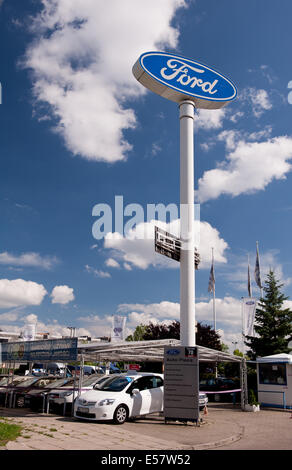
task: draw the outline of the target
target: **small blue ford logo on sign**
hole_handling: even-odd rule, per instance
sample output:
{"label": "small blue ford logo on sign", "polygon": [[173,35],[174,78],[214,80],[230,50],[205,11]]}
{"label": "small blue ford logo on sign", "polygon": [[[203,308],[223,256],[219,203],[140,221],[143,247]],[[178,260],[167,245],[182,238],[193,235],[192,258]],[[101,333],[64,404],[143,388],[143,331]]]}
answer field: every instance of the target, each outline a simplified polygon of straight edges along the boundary
{"label": "small blue ford logo on sign", "polygon": [[172,54],[161,52],[145,52],[140,57],[133,67],[133,73],[136,79],[142,84],[154,92],[168,99],[176,102],[180,102],[186,99],[193,100],[197,108],[214,109],[219,109],[237,96],[237,91],[235,85],[228,79],[220,73],[196,61]]}
{"label": "small blue ford logo on sign", "polygon": [[180,351],[176,349],[169,349],[171,350],[167,350],[167,355],[176,355],[180,354]]}

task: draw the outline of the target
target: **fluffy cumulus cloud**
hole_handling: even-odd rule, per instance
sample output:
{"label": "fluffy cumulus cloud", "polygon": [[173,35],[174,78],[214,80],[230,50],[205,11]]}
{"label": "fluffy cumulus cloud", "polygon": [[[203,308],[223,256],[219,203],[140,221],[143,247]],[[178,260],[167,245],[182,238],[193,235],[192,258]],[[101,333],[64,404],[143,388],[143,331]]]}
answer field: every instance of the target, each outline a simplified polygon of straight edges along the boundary
{"label": "fluffy cumulus cloud", "polygon": [[[180,303],[165,301],[159,303],[143,304],[120,304],[118,308],[119,314],[127,316],[127,327],[131,333],[136,327],[141,324],[156,323],[161,323],[168,324],[175,320],[180,320]],[[241,330],[242,326],[241,309],[241,300],[228,296],[225,297],[216,299],[216,310],[217,324],[219,327],[219,333],[223,342],[229,346],[230,351],[234,349],[232,342],[236,341],[240,343],[237,347],[241,346]],[[196,320],[205,324],[209,324],[213,327],[213,299],[200,301],[196,302]]]}
{"label": "fluffy cumulus cloud", "polygon": [[52,302],[53,304],[57,303],[65,305],[74,300],[75,296],[74,295],[74,290],[68,286],[66,285],[61,285],[59,286],[55,286],[51,294]]}
{"label": "fluffy cumulus cloud", "polygon": [[224,119],[225,119],[228,113],[228,109],[224,107],[224,108],[219,109],[210,111],[210,110],[199,109],[197,112],[198,119],[195,120],[195,128],[197,128],[207,130],[219,129],[222,128]]}
{"label": "fluffy cumulus cloud", "polygon": [[[151,221],[138,224],[135,228],[131,229],[123,236],[119,233],[108,233],[105,237],[104,248],[111,250],[111,258],[123,262],[124,268],[129,270],[134,267],[142,269],[146,269],[152,266],[164,268],[175,268],[179,266],[177,262],[155,252],[154,247],[154,234],[156,225],[165,230],[178,237],[180,228],[180,220],[175,220],[168,224],[161,221],[151,220]],[[196,240],[195,243],[199,251],[201,259],[200,268],[204,269],[208,267],[211,259],[211,253],[210,246],[214,247],[215,261],[219,263],[226,263],[225,251],[229,248],[227,242],[220,236],[219,231],[206,222],[201,222],[195,221]]]}
{"label": "fluffy cumulus cloud", "polygon": [[36,306],[41,304],[47,292],[44,286],[35,282],[23,280],[24,279],[7,280],[9,279],[0,279],[0,308],[9,308],[23,306]]}
{"label": "fluffy cumulus cloud", "polygon": [[263,142],[249,142],[241,140],[235,144],[234,139],[229,141],[229,148],[232,149],[227,155],[226,160],[216,168],[205,172],[198,182],[198,190],[197,194],[201,203],[211,199],[215,199],[224,194],[234,196],[251,193],[262,190],[274,180],[285,179],[287,173],[291,171],[292,145],[292,138],[287,136],[281,136],[279,137],[271,138]]}
{"label": "fluffy cumulus cloud", "polygon": [[33,81],[33,91],[37,102],[45,105],[46,117],[51,116],[57,122],[55,129],[64,139],[66,147],[73,153],[90,160],[99,160],[111,162],[125,159],[132,145],[123,137],[123,131],[136,126],[136,118],[133,110],[125,104],[126,100],[141,96],[145,91],[132,76],[131,68],[140,54],[146,50],[162,49],[166,47],[176,47],[179,31],[170,24],[178,8],[186,6],[184,0],[149,0],[145,3],[134,0],[73,0],[42,0],[42,10],[33,20],[32,29],[34,39],[26,52],[23,65],[32,71]]}

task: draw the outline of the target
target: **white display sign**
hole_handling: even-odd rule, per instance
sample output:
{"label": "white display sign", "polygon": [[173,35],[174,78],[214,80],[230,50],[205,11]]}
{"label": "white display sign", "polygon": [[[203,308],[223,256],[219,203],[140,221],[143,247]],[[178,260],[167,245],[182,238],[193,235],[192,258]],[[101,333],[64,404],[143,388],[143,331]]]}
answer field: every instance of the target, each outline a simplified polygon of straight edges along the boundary
{"label": "white display sign", "polygon": [[243,321],[244,335],[247,336],[255,336],[254,329],[254,325],[256,308],[257,302],[255,298],[243,298]]}
{"label": "white display sign", "polygon": [[126,317],[115,315],[112,320],[111,340],[111,342],[119,342],[124,340],[125,327],[126,321]]}
{"label": "white display sign", "polygon": [[24,327],[23,336],[23,340],[26,341],[33,341],[35,340],[36,332],[36,324],[29,323],[31,324],[26,324]]}

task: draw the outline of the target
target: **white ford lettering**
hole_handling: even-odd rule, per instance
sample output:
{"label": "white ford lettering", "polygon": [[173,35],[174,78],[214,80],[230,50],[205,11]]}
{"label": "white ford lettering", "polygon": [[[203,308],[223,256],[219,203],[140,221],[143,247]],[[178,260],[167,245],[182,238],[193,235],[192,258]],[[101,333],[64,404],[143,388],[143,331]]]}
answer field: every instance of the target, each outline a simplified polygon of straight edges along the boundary
{"label": "white ford lettering", "polygon": [[[202,79],[195,76],[189,76],[189,69],[197,73],[204,74],[205,70],[193,67],[186,63],[180,60],[176,59],[169,59],[167,62],[167,67],[163,67],[160,72],[161,76],[165,79],[169,81],[174,79],[182,85],[186,86],[189,85],[192,89],[196,86],[200,87],[204,92],[213,95],[219,90],[214,89],[218,82],[219,81],[215,79],[213,83],[206,81],[205,83]],[[172,73],[166,73],[170,71]]]}

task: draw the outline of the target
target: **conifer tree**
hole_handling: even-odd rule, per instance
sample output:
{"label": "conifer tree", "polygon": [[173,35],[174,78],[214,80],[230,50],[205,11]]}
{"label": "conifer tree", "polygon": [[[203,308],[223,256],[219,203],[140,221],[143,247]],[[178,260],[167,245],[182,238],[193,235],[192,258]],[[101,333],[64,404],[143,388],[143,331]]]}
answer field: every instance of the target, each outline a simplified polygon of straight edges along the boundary
{"label": "conifer tree", "polygon": [[292,337],[292,311],[288,308],[283,308],[284,301],[288,299],[281,291],[282,286],[276,278],[273,270],[270,270],[265,281],[264,292],[264,296],[260,298],[256,309],[254,330],[256,335],[255,337],[249,336],[245,336],[246,339],[245,344],[251,349],[250,353],[253,358],[282,353],[288,353],[292,350],[288,348],[288,344]]}

